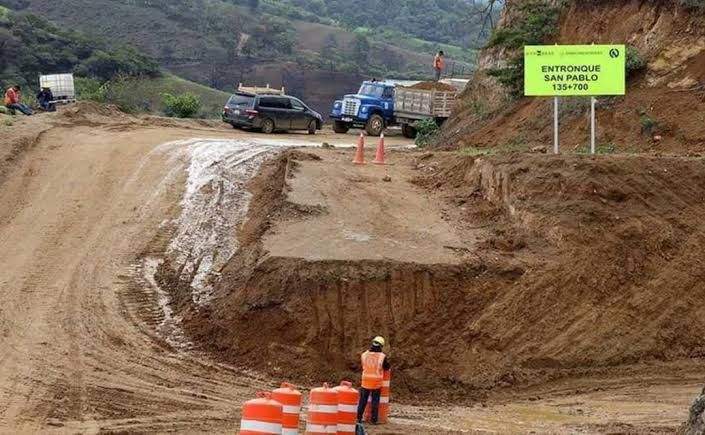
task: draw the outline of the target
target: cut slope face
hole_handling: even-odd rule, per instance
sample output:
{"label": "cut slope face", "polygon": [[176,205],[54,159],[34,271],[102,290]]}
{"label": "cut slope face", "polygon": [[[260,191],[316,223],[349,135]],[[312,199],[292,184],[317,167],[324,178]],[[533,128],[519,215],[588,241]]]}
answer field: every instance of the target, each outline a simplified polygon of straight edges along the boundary
{"label": "cut slope face", "polygon": [[[680,154],[705,152],[705,126],[700,115],[705,109],[702,84],[705,78],[705,15],[697,8],[685,9],[679,1],[637,1],[619,0],[590,2],[578,1],[567,2],[563,9],[556,33],[547,43],[567,44],[622,43],[629,45],[636,53],[635,58],[644,62],[644,68],[630,72],[626,97],[599,98],[597,108],[598,130],[598,144],[620,152],[664,152]],[[491,46],[480,55],[479,72],[463,94],[453,116],[444,127],[442,144],[447,147],[492,146],[528,149],[534,146],[551,144],[553,139],[552,100],[544,98],[525,98],[514,100],[507,97],[506,89],[486,73],[505,66],[513,51]],[[561,139],[565,152],[586,148],[589,140],[589,98],[562,98],[561,103]],[[502,25],[507,26],[519,9],[520,1],[509,1]]]}
{"label": "cut slope face", "polygon": [[[326,186],[300,181],[336,162],[335,152],[318,151],[315,155],[284,156],[269,165],[252,186],[254,195],[247,223],[241,232],[242,249],[224,269],[210,308],[187,316],[188,329],[202,343],[234,362],[266,368],[275,374],[312,380],[357,376],[359,354],[374,334],[386,335],[395,372],[395,391],[402,397],[457,395],[469,399],[494,388],[536,383],[571,374],[629,372],[630,364],[698,358],[704,356],[705,310],[699,302],[705,295],[705,237],[700,220],[705,210],[705,163],[701,159],[624,157],[605,159],[521,156],[475,160],[448,155],[435,159],[398,157],[393,183],[405,183],[413,177],[426,192],[417,191],[431,206],[426,214],[443,216],[436,229],[451,228],[453,256],[423,262],[403,251],[412,250],[410,240],[401,238],[397,258],[374,259],[383,245],[352,259],[351,251],[342,259],[335,250],[340,231],[314,232],[303,224],[322,223],[347,207],[351,219],[363,208],[336,204],[349,193],[342,190],[350,164],[343,160],[336,171],[326,170]],[[382,208],[390,205],[384,195],[366,197]],[[335,204],[326,211],[318,203]],[[402,226],[401,220],[391,220],[392,226]],[[356,224],[366,225],[362,216]]]}

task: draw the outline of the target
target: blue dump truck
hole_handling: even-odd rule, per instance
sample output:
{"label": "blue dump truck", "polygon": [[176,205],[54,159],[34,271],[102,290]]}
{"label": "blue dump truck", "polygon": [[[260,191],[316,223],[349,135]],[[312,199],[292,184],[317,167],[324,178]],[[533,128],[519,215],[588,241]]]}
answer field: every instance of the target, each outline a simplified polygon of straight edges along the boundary
{"label": "blue dump truck", "polygon": [[393,82],[364,81],[357,94],[345,95],[343,99],[335,101],[330,117],[334,122],[333,128],[336,133],[347,133],[350,128],[364,128],[369,136],[378,136],[389,126],[401,126],[402,133],[406,138],[413,138],[417,135],[413,126],[416,121],[427,119],[433,119],[440,125],[449,117],[457,97],[458,91],[427,89],[417,89],[401,86]]}

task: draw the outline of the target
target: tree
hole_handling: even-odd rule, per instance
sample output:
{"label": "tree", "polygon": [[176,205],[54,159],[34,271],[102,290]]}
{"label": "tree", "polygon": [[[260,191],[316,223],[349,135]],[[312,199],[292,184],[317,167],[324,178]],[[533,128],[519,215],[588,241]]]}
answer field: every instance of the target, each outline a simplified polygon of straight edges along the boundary
{"label": "tree", "polygon": [[369,39],[365,35],[361,34],[356,34],[355,39],[353,43],[353,59],[359,64],[363,65],[367,65],[370,48],[370,44]]}
{"label": "tree", "polygon": [[322,49],[320,54],[323,61],[330,64],[330,70],[334,72],[336,65],[336,60],[339,56],[338,49],[338,43],[334,33],[329,33],[324,40]]}

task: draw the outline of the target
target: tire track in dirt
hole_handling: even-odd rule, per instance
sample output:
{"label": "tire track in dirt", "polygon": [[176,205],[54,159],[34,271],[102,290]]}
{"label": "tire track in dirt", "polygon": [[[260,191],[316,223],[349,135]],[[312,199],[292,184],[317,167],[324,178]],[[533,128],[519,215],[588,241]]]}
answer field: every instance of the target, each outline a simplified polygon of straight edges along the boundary
{"label": "tire track in dirt", "polygon": [[0,430],[31,432],[53,428],[63,431],[159,430],[222,431],[234,427],[240,402],[256,388],[264,387],[266,381],[226,365],[211,363],[202,353],[173,351],[158,335],[157,324],[163,319],[153,290],[135,283],[130,274],[136,255],[149,249],[165,218],[177,216],[187,162],[182,143],[175,142],[154,148],[186,133],[164,130],[105,132],[93,127],[50,130],[9,178],[0,194],[0,202],[13,212],[0,223],[0,262],[7,265],[0,273],[4,289],[0,296],[0,325],[4,326],[0,343],[6,351],[0,356]]}

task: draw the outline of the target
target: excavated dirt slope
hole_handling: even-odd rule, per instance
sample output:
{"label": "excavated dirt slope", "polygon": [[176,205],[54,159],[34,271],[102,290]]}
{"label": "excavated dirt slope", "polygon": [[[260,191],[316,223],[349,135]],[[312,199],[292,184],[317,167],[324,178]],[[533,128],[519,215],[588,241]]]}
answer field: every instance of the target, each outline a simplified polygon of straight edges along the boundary
{"label": "excavated dirt slope", "polygon": [[[572,1],[563,9],[557,34],[548,43],[568,44],[625,43],[633,47],[647,65],[629,76],[627,96],[597,99],[598,145],[621,152],[642,152],[688,154],[702,154],[705,150],[705,123],[702,115],[705,111],[705,17],[700,13],[683,8],[680,2],[668,0],[620,0],[616,1]],[[552,98],[535,98],[509,99],[504,88],[486,74],[489,69],[503,66],[509,56],[507,51],[499,48],[489,48],[482,53],[479,60],[479,72],[461,98],[453,116],[444,127],[442,145],[449,148],[460,148],[473,146],[524,149],[551,144],[553,139]],[[585,150],[589,139],[589,98],[561,98],[561,138],[564,152]],[[511,21],[520,2],[511,2],[503,25]]]}
{"label": "excavated dirt slope", "polygon": [[[312,153],[287,154],[269,164],[251,186],[254,195],[249,217],[241,231],[242,249],[224,269],[210,308],[187,316],[187,329],[201,342],[231,361],[309,380],[355,376],[358,353],[374,333],[386,334],[395,368],[396,390],[403,399],[433,394],[477,399],[490,390],[534,384],[561,377],[593,373],[629,373],[631,365],[704,357],[705,309],[697,302],[704,296],[705,240],[700,218],[705,210],[705,161],[695,158],[653,158],[626,156],[604,158],[554,157],[523,155],[477,159],[449,155],[431,156],[395,154],[396,166],[390,167],[391,185],[381,180],[383,173],[367,167],[352,176],[348,158],[323,150]],[[357,259],[316,249],[320,245],[358,248]],[[449,252],[440,257],[425,249],[423,239],[428,234]],[[427,221],[403,218],[406,208],[425,207]],[[295,181],[321,172],[328,176],[319,185]],[[397,238],[401,240],[395,256],[386,254]],[[404,204],[394,202],[405,195],[411,196]],[[357,212],[378,209],[360,218]]]}

